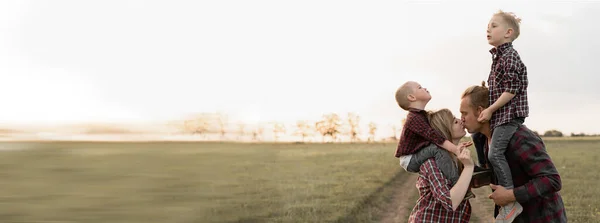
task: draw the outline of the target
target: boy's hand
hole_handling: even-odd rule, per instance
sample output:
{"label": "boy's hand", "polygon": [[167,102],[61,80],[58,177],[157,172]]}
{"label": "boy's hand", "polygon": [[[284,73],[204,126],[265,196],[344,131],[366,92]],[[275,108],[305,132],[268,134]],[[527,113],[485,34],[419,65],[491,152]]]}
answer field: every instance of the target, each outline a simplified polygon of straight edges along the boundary
{"label": "boy's hand", "polygon": [[481,122],[485,122],[490,120],[491,119],[492,113],[489,109],[490,108],[487,108],[485,109],[481,112],[479,118],[478,116],[478,121]]}

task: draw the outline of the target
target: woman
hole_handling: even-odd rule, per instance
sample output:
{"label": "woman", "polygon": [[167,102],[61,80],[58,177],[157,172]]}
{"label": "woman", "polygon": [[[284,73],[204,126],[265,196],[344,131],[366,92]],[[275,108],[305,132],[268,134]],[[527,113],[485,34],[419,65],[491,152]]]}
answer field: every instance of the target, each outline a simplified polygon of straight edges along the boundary
{"label": "woman", "polygon": [[461,173],[456,184],[452,186],[450,181],[444,177],[432,157],[420,166],[419,177],[416,184],[419,191],[420,196],[409,218],[409,222],[469,222],[471,211],[471,207],[468,199],[464,199],[469,189],[469,185],[472,177],[474,166],[469,150],[464,148],[470,144],[463,144],[459,145],[460,139],[466,135],[465,130],[460,119],[455,118],[449,109],[441,109],[441,110],[429,113],[429,120],[432,127],[437,130],[446,138],[455,144],[459,146],[462,151],[458,157],[449,153],[455,159],[456,167]]}

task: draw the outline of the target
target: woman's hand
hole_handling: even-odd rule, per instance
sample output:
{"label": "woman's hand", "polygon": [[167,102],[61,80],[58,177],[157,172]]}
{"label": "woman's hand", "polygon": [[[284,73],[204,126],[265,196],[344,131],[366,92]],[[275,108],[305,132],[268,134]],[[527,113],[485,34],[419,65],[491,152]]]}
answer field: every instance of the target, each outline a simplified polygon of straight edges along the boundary
{"label": "woman's hand", "polygon": [[474,163],[471,156],[470,151],[469,149],[462,149],[462,150],[459,155],[458,158],[463,164],[466,167],[474,167]]}

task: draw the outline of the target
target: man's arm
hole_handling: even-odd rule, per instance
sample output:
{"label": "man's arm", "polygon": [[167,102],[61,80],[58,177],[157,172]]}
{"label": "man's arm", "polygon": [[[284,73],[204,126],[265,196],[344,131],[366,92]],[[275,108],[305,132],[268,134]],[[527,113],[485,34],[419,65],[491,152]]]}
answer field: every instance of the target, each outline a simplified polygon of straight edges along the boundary
{"label": "man's arm", "polygon": [[425,118],[421,115],[413,115],[407,119],[405,124],[405,128],[407,128],[411,131],[423,137],[427,140],[453,153],[458,155],[458,147],[445,138],[437,131],[431,127]]}
{"label": "man's arm", "polygon": [[515,152],[519,157],[520,164],[525,171],[532,179],[522,186],[514,188],[513,192],[517,201],[523,203],[533,198],[557,192],[561,190],[562,184],[559,174],[546,150],[543,142],[539,137],[535,136],[533,132],[528,129],[521,131],[518,130],[515,134],[516,138],[515,145],[511,146],[518,148]]}

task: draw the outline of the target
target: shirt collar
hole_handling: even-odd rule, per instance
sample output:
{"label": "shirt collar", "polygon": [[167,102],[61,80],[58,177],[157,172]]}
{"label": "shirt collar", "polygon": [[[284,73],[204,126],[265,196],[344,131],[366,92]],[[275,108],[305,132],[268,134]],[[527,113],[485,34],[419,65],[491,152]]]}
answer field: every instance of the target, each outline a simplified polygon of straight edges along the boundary
{"label": "shirt collar", "polygon": [[493,48],[489,51],[493,56],[497,56],[501,55],[509,49],[512,48],[512,43],[510,42],[506,42],[508,43],[505,43]]}

